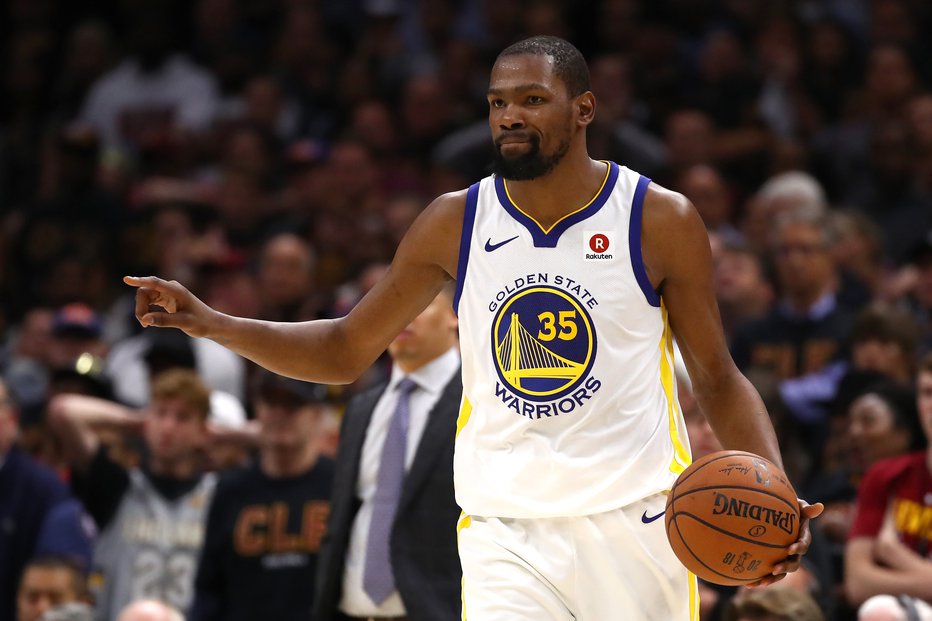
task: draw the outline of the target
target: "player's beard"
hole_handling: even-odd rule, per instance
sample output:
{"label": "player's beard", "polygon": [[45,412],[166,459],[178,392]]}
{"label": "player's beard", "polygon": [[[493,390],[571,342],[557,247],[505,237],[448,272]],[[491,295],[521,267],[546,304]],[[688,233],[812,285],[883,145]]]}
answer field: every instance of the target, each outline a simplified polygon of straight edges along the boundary
{"label": "player's beard", "polygon": [[563,158],[569,150],[569,139],[564,140],[559,143],[556,150],[550,155],[543,155],[540,150],[540,137],[533,133],[527,137],[530,148],[528,152],[513,158],[507,158],[501,153],[501,144],[495,143],[495,156],[492,166],[492,173],[507,180],[520,181],[535,179],[543,176],[550,172]]}

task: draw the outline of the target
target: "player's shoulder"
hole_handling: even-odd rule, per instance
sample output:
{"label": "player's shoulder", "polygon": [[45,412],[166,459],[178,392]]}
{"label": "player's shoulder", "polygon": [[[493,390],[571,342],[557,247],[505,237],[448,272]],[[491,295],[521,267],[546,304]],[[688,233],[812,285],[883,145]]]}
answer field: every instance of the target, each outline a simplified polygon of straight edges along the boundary
{"label": "player's shoulder", "polygon": [[407,232],[401,251],[395,258],[418,257],[441,266],[449,273],[455,269],[457,255],[466,206],[466,190],[462,190],[443,194],[434,199],[418,217]]}
{"label": "player's shoulder", "polygon": [[683,194],[669,189],[652,181],[648,186],[644,200],[643,216],[645,224],[649,221],[660,224],[674,224],[678,222],[684,222],[698,216],[697,212],[692,204]]}
{"label": "player's shoulder", "polygon": [[696,260],[709,252],[707,232],[700,216],[690,201],[682,194],[668,189],[658,184],[650,183],[644,198],[641,227],[642,253],[649,277],[657,286],[675,272],[691,278],[705,262]]}
{"label": "player's shoulder", "polygon": [[468,189],[463,189],[442,194],[434,199],[425,210],[425,214],[429,214],[436,218],[452,218],[461,220],[465,211],[468,191]]}

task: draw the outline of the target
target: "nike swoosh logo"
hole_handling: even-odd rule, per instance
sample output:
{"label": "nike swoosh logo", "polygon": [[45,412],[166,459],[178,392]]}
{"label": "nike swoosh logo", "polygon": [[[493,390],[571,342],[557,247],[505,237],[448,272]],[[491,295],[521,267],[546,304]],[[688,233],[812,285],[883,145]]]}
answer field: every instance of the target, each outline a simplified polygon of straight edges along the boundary
{"label": "nike swoosh logo", "polygon": [[512,241],[518,238],[517,234],[516,236],[498,243],[494,244],[491,243],[491,238],[488,239],[484,247],[486,252],[491,252]]}
{"label": "nike swoosh logo", "polygon": [[641,519],[642,523],[647,524],[651,523],[664,516],[665,512],[666,511],[662,511],[656,515],[648,517],[645,511],[642,515]]}

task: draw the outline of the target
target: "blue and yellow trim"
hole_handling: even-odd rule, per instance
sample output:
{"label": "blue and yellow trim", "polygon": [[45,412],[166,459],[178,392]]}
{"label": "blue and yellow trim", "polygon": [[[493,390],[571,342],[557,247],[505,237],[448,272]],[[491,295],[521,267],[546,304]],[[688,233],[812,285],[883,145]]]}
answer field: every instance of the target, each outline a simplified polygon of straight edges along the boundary
{"label": "blue and yellow trim", "polygon": [[689,617],[690,621],[700,621],[700,617],[699,613],[700,609],[700,600],[697,576],[693,572],[688,572],[689,594]]}
{"label": "blue and yellow trim", "polygon": [[467,194],[460,243],[457,271],[456,284],[453,302],[453,310],[458,316],[458,305],[462,294],[467,268],[473,230],[475,222],[480,184],[479,181],[468,188]]}
{"label": "blue and yellow trim", "polygon": [[463,393],[460,410],[457,419],[455,437],[457,437],[468,422],[472,411],[472,406],[467,396]]}
{"label": "blue and yellow trim", "polygon": [[643,260],[641,241],[643,210],[643,205],[647,190],[651,181],[648,177],[640,176],[633,197],[630,215],[628,234],[628,243],[632,268],[636,279],[649,304],[656,307],[660,307],[660,296],[653,287],[649,279]]}
{"label": "blue and yellow trim", "polygon": [[549,227],[545,229],[538,221],[523,210],[514,202],[508,190],[506,181],[502,177],[496,176],[494,180],[498,200],[503,207],[514,219],[525,227],[531,235],[535,247],[546,248],[555,248],[562,234],[572,226],[594,215],[604,206],[615,186],[619,173],[617,165],[613,162],[605,162],[607,166],[606,174],[598,191],[592,199],[580,208],[562,217]]}
{"label": "blue and yellow trim", "polygon": [[674,455],[669,467],[671,472],[678,474],[685,470],[691,463],[691,453],[680,436],[678,423],[681,418],[675,387],[674,352],[672,334],[670,327],[667,309],[661,300],[661,309],[663,325],[663,333],[659,344],[661,356],[660,361],[660,372],[661,382],[667,403],[668,424],[669,432],[674,452]]}
{"label": "blue and yellow trim", "polygon": [[[471,526],[471,516],[468,515],[461,511],[461,514],[458,520],[456,528],[457,530],[457,541],[459,542],[460,533]],[[467,617],[466,614],[465,591],[466,586],[465,583],[465,577],[461,577],[461,621],[466,621]]]}

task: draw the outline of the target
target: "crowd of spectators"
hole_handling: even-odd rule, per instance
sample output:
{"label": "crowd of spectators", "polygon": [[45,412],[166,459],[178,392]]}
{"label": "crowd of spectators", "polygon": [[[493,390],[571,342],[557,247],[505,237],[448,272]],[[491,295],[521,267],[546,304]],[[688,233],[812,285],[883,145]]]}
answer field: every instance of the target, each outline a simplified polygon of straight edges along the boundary
{"label": "crowd of spectators", "polygon": [[[192,368],[209,391],[210,411],[199,458],[208,471],[242,463],[256,434],[255,367],[213,342],[138,328],[123,274],[152,274],[180,281],[216,309],[247,317],[290,321],[341,316],[379,279],[403,233],[434,196],[469,185],[486,175],[492,147],[485,118],[487,76],[498,50],[523,37],[546,33],[568,38],[586,54],[599,110],[587,137],[591,156],[615,160],[690,198],[706,223],[714,258],[714,286],[735,360],[764,395],[779,434],[789,473],[804,497],[827,504],[805,572],[792,586],[812,596],[828,620],[850,620],[866,595],[845,586],[845,545],[855,518],[859,481],[875,462],[926,446],[914,403],[920,359],[932,350],[932,62],[932,4],[923,0],[288,0],[9,0],[0,10],[0,373],[11,396],[0,400],[0,423],[55,501],[33,509],[36,530],[56,504],[66,503],[75,530],[93,538],[94,527],[50,477],[80,483],[48,413],[62,394],[106,400],[132,414],[149,404],[152,384],[169,367]],[[750,597],[709,590],[705,619],[781,618],[776,601],[811,610],[795,596]],[[321,452],[333,455],[341,403],[388,372],[384,358],[354,386],[329,389],[330,408],[319,416]],[[148,456],[138,436],[103,426],[94,431],[113,462],[130,471]],[[0,592],[10,598],[0,621],[16,620],[12,600],[29,560],[20,552],[13,568],[0,558]],[[91,570],[81,555],[40,557],[38,549],[32,574]],[[76,600],[90,600],[85,589],[66,585]],[[13,450],[0,443],[0,465]],[[926,560],[932,519],[924,528]]]}

